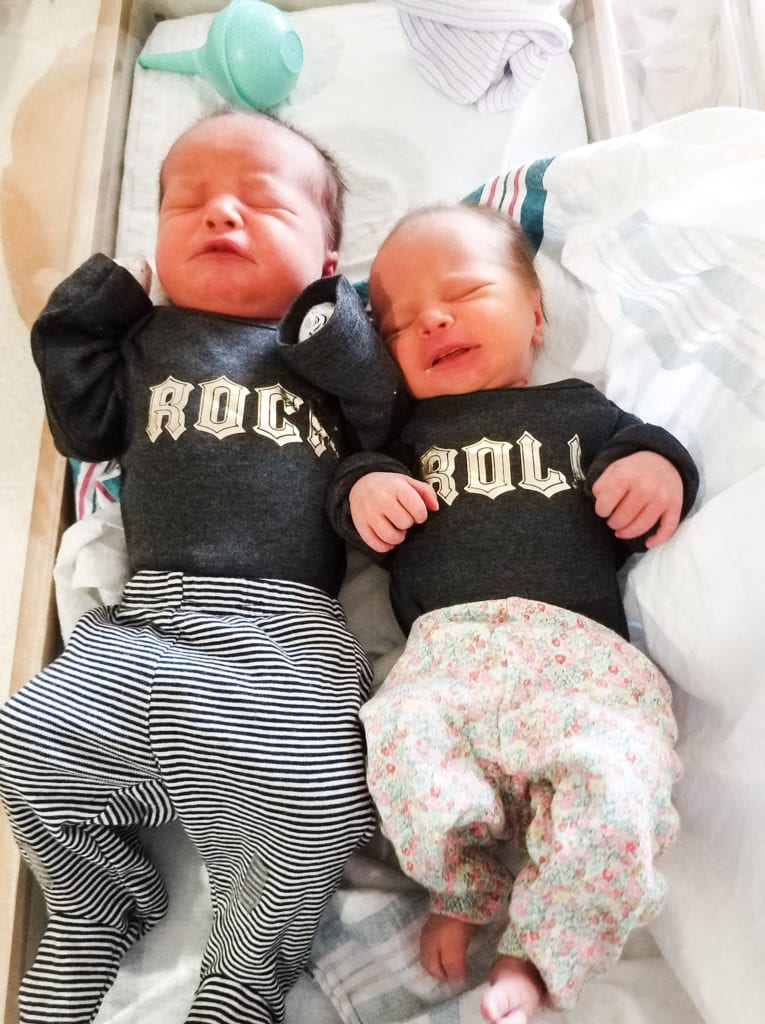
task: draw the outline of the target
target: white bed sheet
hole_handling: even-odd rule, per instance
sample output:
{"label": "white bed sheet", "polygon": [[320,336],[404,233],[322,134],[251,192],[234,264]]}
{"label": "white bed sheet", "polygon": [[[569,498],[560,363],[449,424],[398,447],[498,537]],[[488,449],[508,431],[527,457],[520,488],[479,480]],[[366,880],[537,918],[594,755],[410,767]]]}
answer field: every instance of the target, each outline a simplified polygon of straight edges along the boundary
{"label": "white bed sheet", "polygon": [[[765,779],[758,759],[763,743],[763,694],[757,628],[765,609],[760,525],[765,504],[765,352],[763,339],[765,234],[765,124],[734,110],[698,115],[625,140],[579,149],[584,130],[573,65],[561,59],[516,113],[487,116],[449,102],[417,78],[391,10],[363,5],[364,28],[373,50],[391,47],[381,66],[362,54],[344,16],[359,14],[351,6],[303,13],[298,26],[307,52],[304,75],[284,113],[338,154],[352,188],[342,268],[354,280],[365,276],[375,247],[391,223],[412,204],[459,198],[489,178],[533,159],[574,150],[553,162],[545,176],[544,237],[538,259],[551,324],[538,379],[572,371],[604,387],[621,404],[676,431],[703,464],[700,507],[671,543],[642,559],[627,580],[627,607],[635,634],[676,682],[686,775],[678,791],[684,835],[664,862],[672,886],[669,905],[652,932],[638,934],[623,961],[591,985],[577,1012],[539,1016],[563,1024],[759,1024],[765,1015],[765,987],[759,966],[765,961],[765,885],[759,852],[765,842]],[[182,1021],[194,988],[209,912],[205,871],[178,828],[171,826],[148,838],[171,891],[171,913],[161,925],[131,952],[98,1017],[98,1024],[169,1024]],[[137,72],[117,248],[119,255],[144,255],[153,248],[158,161],[176,134],[219,101],[202,81]],[[73,534],[59,566],[60,593],[76,593],[80,611],[102,586],[113,589],[125,567],[118,529],[107,513],[84,545]],[[379,570],[358,565],[345,591],[351,624],[363,638],[380,679],[396,654],[399,640]],[[348,980],[331,972],[366,969],[342,944],[321,961],[323,981],[336,1007],[306,977],[290,995],[288,1020],[330,1021],[359,1019],[347,1002]],[[338,902],[338,921],[361,920],[372,911],[359,882],[380,892],[403,883],[384,866],[357,857],[350,865],[351,888]],[[149,45],[159,50],[199,45],[210,20],[184,19],[183,37],[170,37],[170,22],[159,25]],[[447,1010],[454,1021],[470,1024],[479,1020],[475,991]],[[330,66],[311,58],[332,49]]]}
{"label": "white bed sheet", "polygon": [[[291,13],[290,17],[302,40],[306,59],[299,80],[279,113],[321,143],[338,159],[349,187],[345,236],[339,269],[353,281],[365,278],[372,257],[388,228],[410,207],[424,202],[457,201],[498,171],[584,144],[587,136],[576,70],[569,52],[551,59],[538,85],[515,111],[482,114],[471,105],[455,103],[426,82],[416,69],[394,9],[381,4],[354,3]],[[224,102],[204,78],[136,69],[128,130],[116,249],[121,256],[152,253],[155,239],[159,165],[170,144],[181,131]],[[203,44],[213,15],[195,15],[158,23],[145,46],[146,53],[195,48]]]}

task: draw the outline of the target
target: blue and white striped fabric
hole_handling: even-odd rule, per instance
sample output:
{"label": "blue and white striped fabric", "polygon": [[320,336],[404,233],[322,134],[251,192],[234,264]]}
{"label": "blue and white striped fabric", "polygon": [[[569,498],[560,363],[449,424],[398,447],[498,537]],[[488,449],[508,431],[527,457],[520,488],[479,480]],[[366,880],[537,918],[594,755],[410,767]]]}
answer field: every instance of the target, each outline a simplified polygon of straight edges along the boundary
{"label": "blue and white striped fabric", "polygon": [[494,112],[513,108],[527,95],[544,73],[550,59],[568,50],[572,42],[571,28],[559,12],[557,0],[388,0],[399,12],[401,23],[418,68],[425,80],[459,103],[475,103],[478,109]]}
{"label": "blue and white striped fabric", "polygon": [[0,778],[5,806],[15,836],[45,893],[49,922],[32,968],[26,974],[19,994],[23,1024],[84,1024],[92,1020],[126,950],[166,914],[165,886],[139,839],[138,826],[158,826],[178,816],[205,864],[210,881],[214,917],[188,1024],[272,1024],[283,1016],[284,997],[305,965],[321,912],[340,881],[346,858],[372,833],[373,813],[364,778],[364,753],[358,713],[370,680],[369,667],[337,601],[314,588],[294,583],[188,577],[180,573],[141,572],[128,583],[120,606],[92,610],[81,619],[63,653],[8,702],[0,715]]}

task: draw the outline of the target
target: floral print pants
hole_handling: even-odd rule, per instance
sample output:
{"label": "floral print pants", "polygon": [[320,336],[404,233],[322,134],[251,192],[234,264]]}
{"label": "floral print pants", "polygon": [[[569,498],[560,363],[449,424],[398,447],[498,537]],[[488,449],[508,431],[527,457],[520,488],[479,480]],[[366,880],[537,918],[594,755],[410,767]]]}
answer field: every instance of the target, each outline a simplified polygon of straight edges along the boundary
{"label": "floral print pants", "polygon": [[[368,781],[387,837],[394,843],[402,868],[431,892],[431,911],[480,924],[505,913],[509,922],[499,944],[499,953],[531,959],[545,980],[551,1006],[573,1007],[587,978],[618,959],[630,930],[658,913],[666,885],[653,860],[674,838],[678,819],[671,802],[671,789],[682,769],[673,748],[676,735],[668,684],[655,666],[639,651],[607,627],[562,608],[518,598],[455,606],[427,613],[414,623],[404,652],[378,693],[361,709],[369,747]],[[502,848],[510,844],[529,855],[515,879],[503,864]]]}

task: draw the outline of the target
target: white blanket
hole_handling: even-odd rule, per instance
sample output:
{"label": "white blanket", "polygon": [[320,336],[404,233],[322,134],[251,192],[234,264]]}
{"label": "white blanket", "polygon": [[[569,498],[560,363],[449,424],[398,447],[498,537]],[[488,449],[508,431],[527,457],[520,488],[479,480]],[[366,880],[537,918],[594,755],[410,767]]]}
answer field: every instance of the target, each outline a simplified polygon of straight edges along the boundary
{"label": "white blanket", "polygon": [[[673,430],[689,447],[701,467],[702,485],[696,508],[669,543],[637,559],[626,578],[626,604],[633,633],[673,681],[685,774],[675,792],[683,826],[679,842],[661,861],[671,887],[668,904],[648,935],[638,935],[624,960],[590,986],[575,1013],[539,1016],[563,1024],[759,1024],[765,1017],[765,875],[761,851],[765,848],[765,696],[761,631],[765,608],[765,333],[765,112],[726,109],[698,112],[630,136],[582,148],[518,170],[482,191],[536,231],[549,326],[537,373],[540,381],[575,373],[601,386],[617,403]],[[313,971],[343,1020],[352,1024],[435,1024],[442,1021],[477,1022],[478,986],[459,996],[429,981],[415,962],[415,938],[424,903],[384,862],[356,857],[348,868],[353,888],[335,898],[315,943]],[[177,1009],[145,1000],[151,984],[166,985],[164,974],[145,970],[168,944],[197,949],[208,923],[203,871],[176,833],[153,839],[168,874],[189,887],[176,895],[171,919],[133,951],[99,1022],[183,1021],[183,998]],[[387,604],[384,573],[357,563],[344,593],[351,622],[383,677],[402,641]],[[181,989],[188,1001],[196,974],[196,955],[186,957]],[[304,985],[291,997],[291,1019],[305,1019]],[[329,1008],[309,992],[310,1017],[322,1021]],[[478,965],[492,952],[478,944]],[[131,1005],[125,1016],[115,1011],[122,999]]]}
{"label": "white blanket", "polygon": [[528,94],[541,77],[551,59],[567,51],[572,43],[571,28],[559,12],[557,0],[386,0],[398,9],[403,29],[423,77],[450,98],[463,103],[475,103],[479,110],[494,111],[512,109]]}

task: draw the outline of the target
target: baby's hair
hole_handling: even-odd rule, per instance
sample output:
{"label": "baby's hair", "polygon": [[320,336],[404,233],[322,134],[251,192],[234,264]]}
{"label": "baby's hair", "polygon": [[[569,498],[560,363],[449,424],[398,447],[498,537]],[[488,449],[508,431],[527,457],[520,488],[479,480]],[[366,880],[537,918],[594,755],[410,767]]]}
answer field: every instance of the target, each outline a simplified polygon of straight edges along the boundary
{"label": "baby's hair", "polygon": [[[200,118],[175,140],[171,149],[188,131],[215,118],[234,114],[270,122],[300,138],[315,150],[321,160],[324,171],[323,187],[316,197],[324,212],[328,226],[327,241],[330,249],[339,250],[342,241],[345,197],[347,188],[343,175],[334,157],[305,132],[273,114],[254,110],[224,106]],[[163,194],[163,182],[164,160],[160,168],[159,183],[159,201],[161,206]]]}
{"label": "baby's hair", "polygon": [[385,239],[383,245],[402,228],[430,216],[455,213],[480,218],[497,228],[505,243],[509,264],[528,286],[541,291],[541,286],[534,262],[534,258],[527,233],[521,224],[495,208],[483,205],[460,203],[458,204],[438,204],[419,207],[405,214],[394,226]]}

